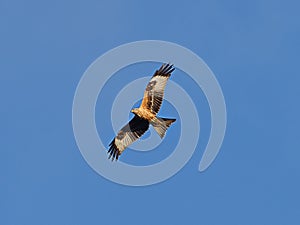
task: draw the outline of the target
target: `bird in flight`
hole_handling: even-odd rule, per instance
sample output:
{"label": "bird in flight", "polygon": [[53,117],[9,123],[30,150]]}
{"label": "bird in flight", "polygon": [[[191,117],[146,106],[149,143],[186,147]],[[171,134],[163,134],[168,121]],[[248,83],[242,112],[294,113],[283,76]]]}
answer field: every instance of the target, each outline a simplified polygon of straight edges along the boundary
{"label": "bird in flight", "polygon": [[142,102],[139,108],[135,108],[130,111],[136,115],[118,132],[116,137],[112,141],[109,145],[109,151],[108,149],[109,158],[113,160],[117,160],[124,150],[131,144],[142,136],[148,129],[150,124],[152,125],[161,138],[163,138],[168,128],[176,119],[163,118],[156,116],[160,109],[163,99],[165,86],[172,72],[176,69],[170,64],[163,64],[160,69],[155,72],[148,84],[145,90]]}

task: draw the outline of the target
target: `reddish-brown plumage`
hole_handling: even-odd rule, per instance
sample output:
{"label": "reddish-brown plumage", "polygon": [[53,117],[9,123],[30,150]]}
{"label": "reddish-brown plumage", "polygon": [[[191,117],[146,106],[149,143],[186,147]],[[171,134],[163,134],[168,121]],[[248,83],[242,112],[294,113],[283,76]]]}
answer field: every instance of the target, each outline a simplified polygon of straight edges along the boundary
{"label": "reddish-brown plumage", "polygon": [[163,100],[164,92],[167,81],[175,69],[172,64],[163,64],[160,69],[155,72],[148,84],[145,90],[143,99],[141,104],[139,108],[134,108],[131,112],[135,114],[135,117],[126,125],[119,131],[117,135],[110,144],[109,152],[109,158],[115,159],[117,160],[122,152],[133,142],[139,138],[147,131],[149,127],[149,123],[153,126],[160,136],[162,138],[168,128],[176,119],[170,119],[155,117],[161,106]]}

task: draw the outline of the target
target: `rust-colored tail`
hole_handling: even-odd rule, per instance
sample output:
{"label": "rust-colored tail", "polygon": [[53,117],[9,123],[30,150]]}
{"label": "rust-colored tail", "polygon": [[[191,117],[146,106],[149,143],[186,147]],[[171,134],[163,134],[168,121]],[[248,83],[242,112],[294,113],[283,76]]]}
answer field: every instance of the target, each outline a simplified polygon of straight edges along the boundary
{"label": "rust-colored tail", "polygon": [[176,121],[176,119],[172,119],[156,117],[150,121],[151,124],[154,128],[161,138],[163,138],[167,130],[170,126],[172,123]]}

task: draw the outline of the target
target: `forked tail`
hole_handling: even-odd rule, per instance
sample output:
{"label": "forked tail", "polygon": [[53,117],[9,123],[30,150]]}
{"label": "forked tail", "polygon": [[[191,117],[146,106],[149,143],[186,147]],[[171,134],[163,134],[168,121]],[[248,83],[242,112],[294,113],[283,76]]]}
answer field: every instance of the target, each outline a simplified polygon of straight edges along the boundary
{"label": "forked tail", "polygon": [[163,118],[156,117],[150,121],[151,124],[154,128],[161,138],[163,138],[167,130],[170,126],[172,123],[176,121],[176,119],[173,119]]}

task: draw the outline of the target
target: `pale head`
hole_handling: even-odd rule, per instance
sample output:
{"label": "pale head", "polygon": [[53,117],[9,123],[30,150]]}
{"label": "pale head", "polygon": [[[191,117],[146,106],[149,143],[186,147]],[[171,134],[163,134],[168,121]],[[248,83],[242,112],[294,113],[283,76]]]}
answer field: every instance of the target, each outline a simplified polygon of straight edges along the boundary
{"label": "pale head", "polygon": [[138,108],[134,108],[130,111],[133,113],[137,115],[138,115]]}

